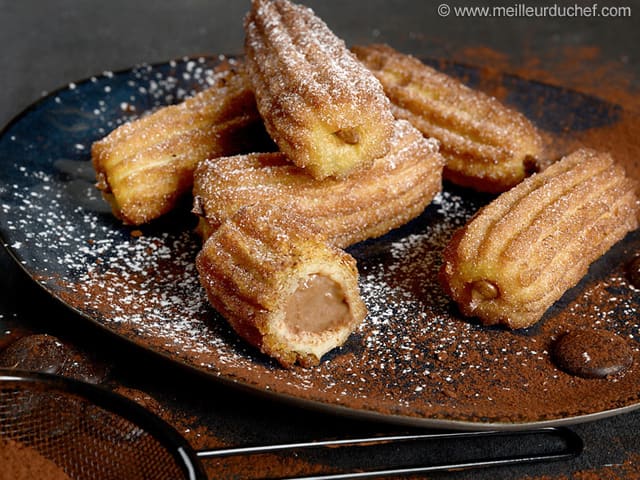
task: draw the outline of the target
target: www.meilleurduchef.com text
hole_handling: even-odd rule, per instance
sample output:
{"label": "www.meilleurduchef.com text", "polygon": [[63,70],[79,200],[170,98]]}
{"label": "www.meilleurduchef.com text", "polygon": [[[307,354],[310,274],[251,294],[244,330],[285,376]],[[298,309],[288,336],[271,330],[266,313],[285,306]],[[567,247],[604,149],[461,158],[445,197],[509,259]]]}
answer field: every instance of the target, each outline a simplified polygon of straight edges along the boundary
{"label": "www.meilleurduchef.com text", "polygon": [[540,6],[536,6],[519,3],[507,6],[492,6],[472,5],[460,6],[442,2],[437,8],[437,13],[442,17],[454,16],[459,17],[495,17],[512,18],[561,17],[576,18],[580,17],[591,18],[606,17],[611,18],[632,16],[632,10],[630,6],[610,5],[600,5],[596,3],[590,5],[578,4],[572,4],[564,5],[556,4]]}

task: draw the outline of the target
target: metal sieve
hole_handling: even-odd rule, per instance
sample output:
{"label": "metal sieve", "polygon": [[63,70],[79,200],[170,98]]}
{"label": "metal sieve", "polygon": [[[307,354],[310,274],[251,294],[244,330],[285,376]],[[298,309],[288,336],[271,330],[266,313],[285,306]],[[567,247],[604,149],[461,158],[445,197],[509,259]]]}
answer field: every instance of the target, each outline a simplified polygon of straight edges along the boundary
{"label": "metal sieve", "polygon": [[190,446],[176,431],[138,404],[104,389],[85,383],[54,375],[1,371],[0,376],[0,439],[12,441],[30,448],[59,467],[72,479],[205,479],[203,470]]}
{"label": "metal sieve", "polygon": [[583,447],[581,439],[571,430],[555,427],[518,432],[501,431],[436,433],[363,438],[355,439],[210,450],[195,452],[175,429],[137,403],[101,387],[71,379],[53,375],[0,369],[0,442],[13,442],[29,449],[55,464],[73,480],[89,479],[112,480],[150,480],[203,480],[207,478],[200,460],[206,458],[300,450],[312,448],[360,447],[368,448],[374,445],[453,440],[476,438],[540,435],[551,436],[560,440],[561,446],[547,452],[494,457],[470,461],[402,468],[394,468],[323,475],[304,478],[319,480],[353,479],[465,469],[569,459],[579,455]]}

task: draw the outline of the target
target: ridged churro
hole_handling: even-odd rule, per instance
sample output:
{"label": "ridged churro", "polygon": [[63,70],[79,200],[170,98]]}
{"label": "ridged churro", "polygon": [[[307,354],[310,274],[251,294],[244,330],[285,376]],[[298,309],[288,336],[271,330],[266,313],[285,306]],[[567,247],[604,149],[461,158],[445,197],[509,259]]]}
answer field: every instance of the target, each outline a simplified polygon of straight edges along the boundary
{"label": "ridged churro", "polygon": [[539,132],[525,116],[505,106],[496,99],[466,86],[459,81],[426,65],[414,57],[403,54],[386,45],[355,46],[351,50],[379,79],[392,103],[395,117],[407,119],[427,136],[438,139],[441,143],[441,152],[446,160],[444,178],[463,186],[486,192],[497,193],[507,190],[523,180],[535,166],[535,160],[542,155],[543,144]]}
{"label": "ridged churro", "polygon": [[113,213],[125,223],[135,225],[146,223],[170,211],[175,205],[180,197],[191,189],[194,168],[202,159],[235,154],[252,150],[257,138],[266,138],[256,107],[254,95],[240,65],[224,69],[217,73],[212,86],[179,104],[161,108],[153,113],[118,127],[106,137],[94,143],[92,147],[92,161],[97,174],[97,186],[112,206]]}
{"label": "ridged churro", "polygon": [[386,156],[375,160],[372,166],[343,180],[332,179],[316,180],[304,170],[291,164],[283,153],[275,153],[243,155],[201,162],[194,175],[194,210],[206,220],[205,231],[213,231],[240,208],[255,202],[264,202],[298,214],[307,224],[323,232],[333,246],[344,247],[369,238],[382,235],[419,215],[441,189],[441,174],[444,161],[437,151],[437,142],[425,139],[421,133],[404,120],[397,120],[391,150]]}
{"label": "ridged churro", "polygon": [[626,177],[623,168],[615,163],[609,154],[583,149],[569,155],[540,173],[530,177],[486,206],[465,226],[456,233],[444,253],[444,263],[440,272],[443,285],[465,315],[479,317],[484,324],[502,324],[513,329],[527,327],[538,321],[547,309],[586,274],[590,264],[601,256],[628,232],[637,228],[638,201],[635,194],[635,183]]}
{"label": "ridged churro", "polygon": [[366,308],[359,294],[358,277],[355,261],[350,255],[328,244],[323,236],[305,227],[302,220],[278,207],[257,204],[245,207],[223,223],[208,239],[196,260],[198,272],[211,304],[230,324],[240,336],[266,354],[276,359],[285,367],[290,367],[297,363],[306,366],[316,365],[325,353],[343,344],[354,329],[366,317]]}
{"label": "ridged churro", "polygon": [[331,176],[344,178],[353,171],[368,166],[374,159],[387,153],[393,128],[393,118],[389,101],[385,96],[379,81],[355,57],[345,45],[311,9],[291,3],[287,0],[253,0],[251,10],[245,20],[246,41],[245,48],[248,71],[255,93],[259,110],[264,120],[267,130],[282,151],[297,165],[306,169],[312,176],[321,179]]}

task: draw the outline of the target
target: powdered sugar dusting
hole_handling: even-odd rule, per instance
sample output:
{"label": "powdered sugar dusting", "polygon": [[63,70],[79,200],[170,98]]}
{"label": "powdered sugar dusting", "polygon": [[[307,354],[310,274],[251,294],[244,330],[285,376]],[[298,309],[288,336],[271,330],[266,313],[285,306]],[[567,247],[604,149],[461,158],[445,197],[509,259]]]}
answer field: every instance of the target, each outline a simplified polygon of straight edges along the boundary
{"label": "powdered sugar dusting", "polygon": [[354,101],[354,107],[371,109],[374,105],[363,103],[368,101],[387,106],[389,104],[378,81],[348,50],[343,40],[336,36],[326,24],[309,8],[283,0],[255,2],[254,11],[248,15],[245,27],[247,31],[247,46],[252,51],[261,52],[268,47],[269,54],[258,54],[255,59],[271,63],[258,67],[272,73],[279,71],[279,77],[288,82],[287,88],[279,90],[308,95],[323,101],[327,96],[342,99],[349,99],[345,106]]}
{"label": "powdered sugar dusting", "polygon": [[[604,261],[608,269],[589,280],[550,313],[547,319],[531,331],[514,332],[485,328],[461,318],[440,289],[437,278],[441,252],[453,231],[467,220],[487,199],[449,188],[439,194],[419,218],[380,239],[361,243],[349,249],[358,262],[362,294],[370,314],[343,347],[331,352],[317,368],[285,370],[239,340],[224,321],[209,307],[192,264],[200,245],[192,230],[195,221],[185,209],[140,230],[121,226],[93,186],[95,179],[89,160],[89,146],[111,127],[204,86],[217,61],[180,60],[160,66],[142,66],[131,71],[100,76],[54,93],[9,127],[0,140],[0,156],[5,160],[0,187],[0,227],[7,247],[44,287],[93,321],[141,346],[219,378],[298,399],[422,421],[529,422],[602,411],[637,404],[640,370],[635,366],[616,379],[583,381],[555,369],[548,352],[555,337],[570,326],[607,328],[630,340],[637,355],[638,326],[627,320],[637,315],[640,300],[617,266],[624,255],[626,246]],[[121,110],[121,102],[130,103],[136,110]],[[628,249],[639,242],[632,237]],[[182,73],[190,73],[187,83]]]}
{"label": "powdered sugar dusting", "polygon": [[[297,165],[307,168],[315,177],[342,176],[385,154],[388,150],[393,121],[390,103],[376,77],[362,65],[346,47],[344,41],[339,38],[309,9],[284,0],[270,1],[257,0],[245,20],[247,69],[256,95],[258,108],[265,120],[266,129],[281,149]],[[333,145],[342,134],[351,139]],[[320,135],[328,136],[326,142],[317,141]],[[358,148],[336,148],[355,144]]]}
{"label": "powdered sugar dusting", "polygon": [[[214,65],[230,59],[185,58],[163,66],[142,65],[122,74],[105,73],[86,82],[73,84],[44,100],[43,114],[51,138],[62,137],[52,149],[32,143],[29,126],[18,124],[7,138],[12,144],[7,155],[22,160],[21,150],[33,151],[34,166],[17,161],[6,168],[12,180],[0,186],[2,222],[6,237],[13,240],[4,244],[14,250],[22,263],[37,274],[37,280],[69,304],[103,324],[139,338],[165,338],[162,346],[198,352],[210,349],[210,344],[189,341],[202,336],[202,318],[209,315],[209,308],[198,281],[193,261],[199,245],[189,226],[171,233],[156,229],[150,234],[122,227],[111,215],[110,209],[95,187],[95,174],[89,160],[89,145],[107,130],[156,108],[192,95],[217,81]],[[34,115],[33,123],[42,122],[38,110]],[[191,219],[187,217],[179,221],[186,225]],[[184,81],[183,70],[188,73],[188,82]]]}

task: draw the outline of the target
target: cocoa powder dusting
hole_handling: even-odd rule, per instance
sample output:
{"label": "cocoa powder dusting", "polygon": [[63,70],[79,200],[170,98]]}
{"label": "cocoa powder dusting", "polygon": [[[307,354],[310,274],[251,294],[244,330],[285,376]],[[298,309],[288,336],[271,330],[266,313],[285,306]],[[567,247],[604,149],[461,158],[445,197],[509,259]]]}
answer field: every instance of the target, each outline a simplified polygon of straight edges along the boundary
{"label": "cocoa powder dusting", "polygon": [[[114,220],[92,189],[91,170],[86,168],[88,157],[68,154],[79,161],[66,164],[65,177],[52,168],[29,169],[21,165],[11,165],[24,180],[7,186],[10,200],[1,206],[8,228],[25,234],[16,236],[11,246],[46,289],[102,326],[143,347],[219,379],[302,401],[307,404],[374,414],[404,422],[461,428],[493,428],[495,422],[513,427],[639,406],[638,327],[633,321],[640,307],[640,293],[625,279],[624,264],[640,251],[638,234],[632,234],[596,264],[589,275],[548,312],[539,324],[523,332],[484,327],[461,316],[440,288],[437,278],[442,250],[454,231],[491,198],[447,186],[420,218],[382,238],[359,244],[349,249],[358,262],[362,294],[370,314],[344,346],[327,355],[319,367],[286,370],[239,340],[224,320],[209,307],[192,262],[200,246],[188,214],[138,229],[134,234]],[[555,151],[572,148],[572,142],[617,149],[613,155],[631,166],[630,155],[637,150],[636,118],[614,105],[597,103],[597,117],[578,110],[582,102],[596,102],[576,94],[568,107],[557,99],[570,93],[507,77],[486,68],[479,83],[486,87],[493,84],[500,95],[516,103],[550,138]],[[560,371],[551,360],[551,345],[560,334],[574,328],[609,330],[625,340],[634,354],[634,365],[612,379],[584,379]],[[150,67],[130,80],[134,85],[163,98],[163,85],[172,85]],[[95,125],[120,125],[127,114],[98,110]],[[69,196],[68,177],[88,179],[82,197]],[[64,106],[74,100],[61,91],[57,100]],[[96,80],[96,89],[109,86],[110,77]],[[21,249],[28,244],[29,253],[21,256]],[[507,95],[507,90],[521,92],[520,96]],[[27,141],[15,133],[15,142]]]}
{"label": "cocoa powder dusting", "polygon": [[0,437],[0,480],[32,480],[36,479],[57,480],[70,480],[70,477],[57,465],[44,457],[37,451],[20,443],[10,440],[4,440]]}
{"label": "cocoa powder dusting", "polygon": [[534,45],[519,54],[518,58],[482,45],[461,47],[452,53],[452,58],[457,61],[485,68],[500,76],[506,72],[531,80],[539,81],[563,88],[568,88],[599,97],[613,103],[624,105],[626,109],[636,110],[640,109],[639,90],[640,85],[627,68],[628,58],[607,58],[599,47],[591,45],[562,45],[543,53]]}
{"label": "cocoa powder dusting", "polygon": [[[303,456],[293,455],[289,452],[268,454],[236,456],[206,459],[202,464],[209,478],[263,478],[282,477],[285,471],[287,476],[299,476],[327,472],[326,467],[307,461]],[[210,450],[237,447],[227,443],[221,435],[215,431],[216,426],[203,425],[201,419],[170,407],[165,402],[161,402],[149,394],[134,388],[119,385],[114,388],[115,392],[136,402],[175,428],[180,435],[184,437],[195,451]]]}
{"label": "cocoa powder dusting", "polygon": [[610,152],[616,160],[624,166],[628,175],[640,182],[640,130],[640,114],[627,110],[623,110],[618,121],[610,125],[574,133],[568,137],[580,144],[601,150]]}
{"label": "cocoa powder dusting", "polygon": [[[165,252],[165,247],[148,248],[158,239],[142,237],[123,251],[145,251],[143,264],[132,264],[145,274],[129,274],[123,282],[123,267],[132,260],[111,260],[109,269],[92,271],[76,284],[66,284],[60,295],[67,301],[87,305],[111,329],[146,346],[216,376],[234,379],[258,388],[326,404],[405,417],[453,420],[478,423],[527,423],[603,411],[636,403],[639,372],[634,366],[613,380],[583,380],[558,370],[550,357],[552,341],[569,328],[608,328],[627,338],[637,358],[636,328],[625,320],[637,310],[639,300],[624,278],[622,264],[607,277],[586,283],[573,301],[551,313],[541,324],[527,331],[511,332],[483,327],[458,315],[436,282],[441,250],[454,227],[462,223],[473,210],[460,195],[444,192],[407,236],[400,233],[380,241],[362,244],[351,249],[361,268],[361,288],[371,314],[343,348],[329,355],[318,368],[284,370],[238,340],[224,321],[211,310],[188,266],[197,247],[182,236],[182,243],[172,243],[179,255],[158,258],[152,252]],[[620,297],[612,296],[611,291],[621,292]]]}

